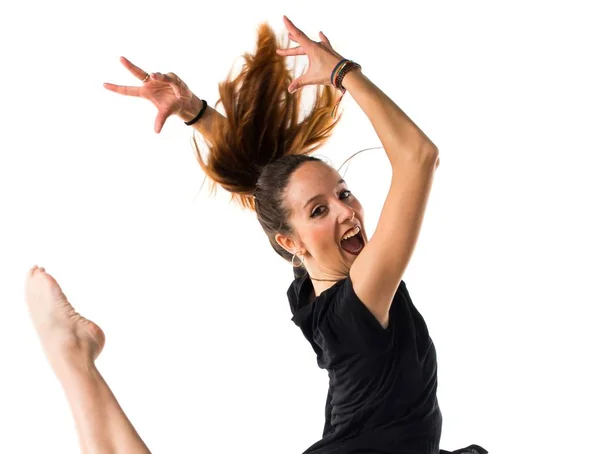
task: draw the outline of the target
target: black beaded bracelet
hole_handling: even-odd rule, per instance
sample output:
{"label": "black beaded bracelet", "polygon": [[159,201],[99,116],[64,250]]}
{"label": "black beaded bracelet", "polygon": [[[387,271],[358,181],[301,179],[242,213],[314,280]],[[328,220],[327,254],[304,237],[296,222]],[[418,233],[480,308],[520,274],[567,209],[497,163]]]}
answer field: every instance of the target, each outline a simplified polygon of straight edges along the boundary
{"label": "black beaded bracelet", "polygon": [[351,61],[347,61],[340,69],[336,77],[334,86],[342,91],[343,94],[347,90],[343,87],[342,82],[346,74],[354,69],[359,68],[357,69],[362,69],[361,65],[355,62]]}
{"label": "black beaded bracelet", "polygon": [[207,108],[207,102],[206,100],[202,100],[203,105],[200,111],[197,116],[191,120],[184,123],[189,126],[192,125],[198,121],[203,115]]}

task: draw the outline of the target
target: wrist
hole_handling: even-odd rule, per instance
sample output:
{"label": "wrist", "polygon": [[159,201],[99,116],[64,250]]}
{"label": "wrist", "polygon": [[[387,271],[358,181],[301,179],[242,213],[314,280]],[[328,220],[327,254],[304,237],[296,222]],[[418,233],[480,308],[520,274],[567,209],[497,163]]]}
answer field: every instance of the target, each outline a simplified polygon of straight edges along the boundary
{"label": "wrist", "polygon": [[178,115],[184,122],[188,122],[197,116],[201,109],[203,105],[202,101],[197,96],[193,94],[190,102],[184,104]]}
{"label": "wrist", "polygon": [[342,85],[346,90],[351,91],[355,88],[357,84],[359,84],[361,79],[365,80],[366,76],[363,75],[361,68],[354,68],[344,76],[342,80]]}

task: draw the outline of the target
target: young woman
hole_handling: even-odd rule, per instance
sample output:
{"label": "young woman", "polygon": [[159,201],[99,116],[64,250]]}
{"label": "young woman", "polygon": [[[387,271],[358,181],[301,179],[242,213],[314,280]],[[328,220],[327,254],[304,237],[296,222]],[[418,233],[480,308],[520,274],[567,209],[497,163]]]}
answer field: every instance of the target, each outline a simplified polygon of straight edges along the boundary
{"label": "young woman", "polygon": [[[176,114],[203,134],[210,150],[206,162],[197,146],[198,161],[212,182],[230,191],[242,206],[253,209],[274,250],[295,266],[295,278],[287,293],[294,321],[315,350],[319,367],[328,370],[330,380],[323,437],[304,453],[438,453],[443,419],[437,401],[437,370],[436,351],[423,318],[414,306],[402,277],[417,241],[433,179],[439,160],[436,146],[355,64],[338,55],[322,32],[318,43],[310,39],[284,16],[289,37],[299,45],[294,48],[278,48],[274,33],[265,23],[259,27],[257,53],[246,56],[246,64],[237,78],[219,84],[225,116],[206,106],[175,74],[149,74],[122,58],[124,65],[143,82],[139,88],[105,84],[110,91],[150,99],[158,109],[154,130],[159,133],[168,117]],[[34,267],[27,276],[26,297],[35,325],[50,362],[67,394],[84,452],[148,452],[93,363],[104,346],[103,330],[74,311],[54,279],[42,268]],[[362,206],[335,169],[308,155],[327,140],[337,122],[331,115],[336,104],[334,87],[350,92],[375,128],[392,166],[392,182],[373,238],[366,238]],[[299,120],[299,96],[292,93],[306,85],[320,85],[313,108],[303,120]],[[285,56],[308,55],[309,71],[294,80],[285,63]],[[481,447],[473,445],[454,452],[487,453]]]}

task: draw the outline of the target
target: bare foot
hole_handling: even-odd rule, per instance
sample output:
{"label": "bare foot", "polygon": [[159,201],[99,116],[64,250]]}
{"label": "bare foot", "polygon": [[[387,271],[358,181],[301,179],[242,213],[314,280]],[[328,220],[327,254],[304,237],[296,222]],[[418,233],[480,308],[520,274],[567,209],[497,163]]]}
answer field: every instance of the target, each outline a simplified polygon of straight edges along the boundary
{"label": "bare foot", "polygon": [[49,361],[53,367],[71,361],[75,361],[79,363],[90,364],[98,357],[104,347],[105,335],[99,326],[83,317],[74,310],[54,278],[36,265],[27,272],[25,290],[26,300],[34,326],[39,336]]}

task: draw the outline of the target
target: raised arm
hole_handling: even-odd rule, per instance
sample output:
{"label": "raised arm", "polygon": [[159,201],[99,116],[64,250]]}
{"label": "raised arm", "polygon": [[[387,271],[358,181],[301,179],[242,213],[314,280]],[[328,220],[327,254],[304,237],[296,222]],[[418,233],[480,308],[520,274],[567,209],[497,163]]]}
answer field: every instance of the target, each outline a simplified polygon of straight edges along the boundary
{"label": "raised arm", "polygon": [[[213,123],[219,122],[226,125],[226,117],[213,108],[207,105],[205,112],[200,119],[191,126],[195,129],[207,139],[211,140],[210,133]],[[202,100],[192,93],[192,98],[189,103],[184,106],[178,115],[185,123],[195,118],[202,108]]]}
{"label": "raised arm", "polygon": [[[429,139],[394,102],[364,75],[360,69],[356,68],[345,75],[341,84],[352,96],[368,117],[384,147],[392,167],[392,182],[376,230],[371,239],[355,260],[350,269],[350,277],[355,293],[385,328],[388,324],[390,306],[415,247],[421,226],[435,171],[439,163],[437,147]],[[331,77],[333,70],[343,57],[334,51],[329,40],[323,33],[319,32],[320,42],[313,41],[284,15],[284,22],[292,40],[299,44],[296,48],[278,49],[278,54],[289,56],[307,55],[310,61],[309,70],[291,83],[288,90],[292,92],[303,86],[313,84],[332,84]]]}
{"label": "raised arm", "polygon": [[376,229],[372,237],[352,265],[350,275],[354,290],[357,295],[384,327],[388,325],[390,306],[414,250],[422,224],[435,170],[439,164],[438,150],[434,144],[400,108],[359,70],[348,72],[343,81],[343,85],[352,96],[368,117],[381,141],[392,166],[392,178],[390,188]]}

